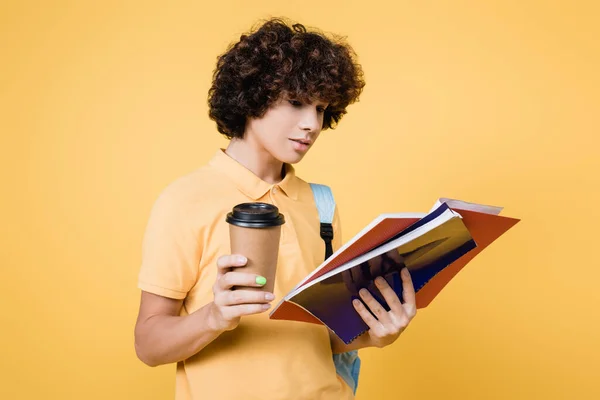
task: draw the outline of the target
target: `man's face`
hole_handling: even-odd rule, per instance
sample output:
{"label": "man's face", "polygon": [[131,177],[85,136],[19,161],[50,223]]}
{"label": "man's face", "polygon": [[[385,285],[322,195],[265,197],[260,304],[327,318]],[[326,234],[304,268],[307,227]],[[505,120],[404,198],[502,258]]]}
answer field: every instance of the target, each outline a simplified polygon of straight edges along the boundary
{"label": "man's face", "polygon": [[249,119],[246,126],[245,139],[259,151],[268,153],[274,158],[282,162],[292,164],[299,162],[317,140],[322,128],[324,112],[328,104],[321,101],[315,101],[310,104],[301,102],[283,95],[280,100],[274,103],[267,111],[263,117],[256,119]]}

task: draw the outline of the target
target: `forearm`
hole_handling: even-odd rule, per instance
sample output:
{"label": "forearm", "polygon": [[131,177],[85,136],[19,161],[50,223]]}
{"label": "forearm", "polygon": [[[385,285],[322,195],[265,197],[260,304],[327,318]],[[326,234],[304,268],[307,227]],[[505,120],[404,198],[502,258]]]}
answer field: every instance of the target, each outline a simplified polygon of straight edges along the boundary
{"label": "forearm", "polygon": [[212,302],[198,310],[186,316],[154,315],[149,317],[136,329],[135,338],[135,347],[139,358],[148,365],[153,366],[177,362],[189,358],[200,351],[219,336],[223,332],[212,327],[209,318]]}

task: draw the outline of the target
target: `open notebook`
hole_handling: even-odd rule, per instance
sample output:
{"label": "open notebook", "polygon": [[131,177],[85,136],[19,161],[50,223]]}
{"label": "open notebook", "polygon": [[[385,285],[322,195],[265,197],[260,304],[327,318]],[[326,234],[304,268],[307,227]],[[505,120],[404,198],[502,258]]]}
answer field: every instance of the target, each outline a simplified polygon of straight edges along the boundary
{"label": "open notebook", "polygon": [[500,216],[501,208],[443,198],[438,200],[428,213],[381,214],[304,279],[277,304],[270,314],[271,319],[289,320],[325,324],[345,343],[349,343],[361,334],[367,331],[368,327],[352,306],[352,299],[359,298],[358,291],[362,288],[367,288],[385,308],[389,309],[374,284],[374,279],[379,276],[384,277],[397,294],[402,299],[402,285],[399,273],[404,266],[409,269],[416,292],[417,308],[426,307],[460,270],[480,252],[517,223],[518,219]]}

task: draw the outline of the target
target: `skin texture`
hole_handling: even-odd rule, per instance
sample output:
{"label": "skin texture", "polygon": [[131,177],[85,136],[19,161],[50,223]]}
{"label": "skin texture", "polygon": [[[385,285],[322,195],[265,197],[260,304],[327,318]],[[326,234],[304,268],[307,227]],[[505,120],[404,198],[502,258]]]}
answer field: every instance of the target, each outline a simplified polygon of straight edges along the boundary
{"label": "skin texture", "polygon": [[[295,164],[301,161],[320,135],[324,112],[327,107],[327,103],[320,101],[310,104],[303,104],[297,100],[291,99],[286,96],[277,101],[261,118],[252,118],[248,120],[246,127],[246,133],[242,139],[233,138],[225,152],[262,179],[270,183],[276,183],[282,180],[282,169],[284,163]],[[306,146],[299,146],[299,141],[306,142]]]}

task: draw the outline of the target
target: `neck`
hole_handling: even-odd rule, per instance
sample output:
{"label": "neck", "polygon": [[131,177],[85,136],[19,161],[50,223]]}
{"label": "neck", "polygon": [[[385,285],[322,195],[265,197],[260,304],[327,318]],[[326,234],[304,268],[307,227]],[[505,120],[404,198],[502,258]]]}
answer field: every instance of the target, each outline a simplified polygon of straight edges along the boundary
{"label": "neck", "polygon": [[264,149],[259,148],[248,141],[244,139],[232,139],[225,151],[225,153],[249,170],[262,180],[268,183],[273,184],[279,183],[283,178],[284,173],[283,166],[283,162],[276,159]]}

